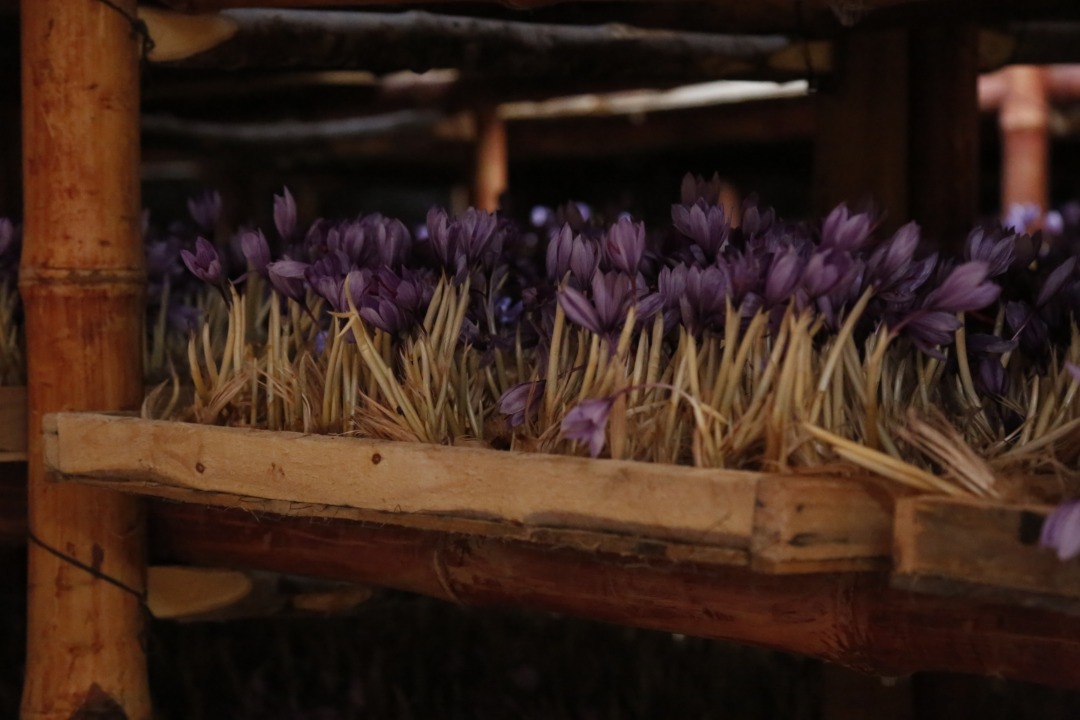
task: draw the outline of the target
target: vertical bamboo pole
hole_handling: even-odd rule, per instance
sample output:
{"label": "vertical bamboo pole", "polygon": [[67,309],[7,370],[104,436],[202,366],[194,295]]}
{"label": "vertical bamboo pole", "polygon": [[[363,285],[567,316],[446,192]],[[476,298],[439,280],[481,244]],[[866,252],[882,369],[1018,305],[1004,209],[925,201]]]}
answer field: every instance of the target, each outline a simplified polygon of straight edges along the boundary
{"label": "vertical bamboo pole", "polygon": [[[94,0],[22,0],[21,9],[24,148],[25,235],[20,284],[26,311],[29,411],[29,524],[33,536],[29,547],[28,652],[21,716],[26,719],[100,717],[142,720],[150,716],[140,600],[145,575],[143,507],[131,498],[92,489],[48,484],[43,467],[40,428],[43,413],[60,410],[138,408],[142,392],[141,346],[144,269],[139,232],[139,61],[141,45],[124,13],[134,16],[137,0],[112,0],[111,6]],[[106,576],[134,592],[125,590],[99,576]]]}
{"label": "vertical bamboo pole", "polygon": [[909,190],[911,215],[922,227],[924,239],[937,248],[959,250],[976,219],[978,192],[978,32],[974,23],[950,23],[918,27],[910,30],[910,127]]}
{"label": "vertical bamboo pole", "polygon": [[495,212],[498,208],[501,194],[506,190],[508,181],[508,162],[507,139],[505,123],[498,115],[496,107],[487,107],[477,113],[477,140],[474,173],[474,205],[479,209]]}
{"label": "vertical bamboo pole", "polygon": [[1042,210],[1046,209],[1049,201],[1048,178],[1049,147],[1048,128],[1048,98],[1045,69],[1033,66],[1016,66],[1005,70],[1006,85],[999,112],[999,124],[1002,148],[1002,175],[1001,202],[1003,212],[1016,203],[1034,204]]}

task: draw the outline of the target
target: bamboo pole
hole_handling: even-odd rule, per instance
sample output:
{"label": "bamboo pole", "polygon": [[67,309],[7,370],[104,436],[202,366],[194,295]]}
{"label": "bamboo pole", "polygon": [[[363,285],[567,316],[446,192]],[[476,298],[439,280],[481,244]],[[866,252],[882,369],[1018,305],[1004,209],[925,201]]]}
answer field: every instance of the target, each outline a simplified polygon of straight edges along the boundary
{"label": "bamboo pole", "polygon": [[135,14],[136,1],[23,0],[21,7],[24,150],[25,234],[20,284],[25,306],[29,397],[29,546],[28,651],[22,707],[22,718],[120,717],[141,720],[151,717],[144,650],[141,645],[145,552],[143,511],[138,500],[100,490],[47,484],[42,460],[40,422],[44,412],[63,409],[135,409],[142,399],[141,336],[145,276],[139,232],[139,60],[142,44],[124,13]]}
{"label": "bamboo pole", "polygon": [[1042,68],[1031,66],[1016,66],[1006,70],[1006,89],[1001,101],[999,120],[1002,148],[1002,172],[1001,205],[1004,210],[1015,204],[1032,204],[1045,211],[1049,202],[1048,177],[1049,150],[1048,123],[1049,114],[1046,75]]}
{"label": "bamboo pole", "polygon": [[500,198],[508,184],[508,158],[506,125],[495,107],[486,107],[477,112],[477,140],[475,152],[473,204],[476,208],[492,212],[498,211]]}

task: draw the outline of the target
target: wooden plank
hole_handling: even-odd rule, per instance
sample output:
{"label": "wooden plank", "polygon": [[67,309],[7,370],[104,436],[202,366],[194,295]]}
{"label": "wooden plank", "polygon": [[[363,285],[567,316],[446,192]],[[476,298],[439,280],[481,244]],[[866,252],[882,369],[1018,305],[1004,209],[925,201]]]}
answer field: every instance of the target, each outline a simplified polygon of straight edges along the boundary
{"label": "wooden plank", "polygon": [[26,409],[26,387],[0,387],[0,462],[8,462],[26,459],[27,426]]}
{"label": "wooden plank", "polygon": [[387,521],[448,517],[466,521],[487,521],[532,528],[578,530],[626,535],[639,540],[660,540],[744,550],[750,546],[758,474],[562,456],[504,452],[475,449],[171,423],[88,413],[52,415],[45,426],[45,458],[51,471],[67,479],[98,480],[130,491],[160,494],[162,489],[185,494],[220,493],[287,503],[293,508],[303,505],[333,506],[379,513]]}
{"label": "wooden plank", "polygon": [[295,573],[417,592],[468,605],[496,605],[538,609],[621,624],[759,645],[823,658],[868,672],[895,676],[917,671],[968,672],[1076,688],[1080,686],[1080,619],[1045,611],[988,604],[889,589],[884,573],[762,575],[740,568],[621,558],[601,553],[546,548],[534,544],[348,521],[289,518],[155,501],[151,506],[152,545],[160,560]]}
{"label": "wooden plank", "polygon": [[896,492],[880,482],[858,478],[781,477],[764,477],[759,483],[754,532],[751,548],[751,567],[757,571],[775,573],[792,573],[882,570],[891,567],[893,511]]}
{"label": "wooden plank", "polygon": [[1080,563],[1060,561],[1053,552],[1039,547],[1037,542],[1042,523],[1049,509],[1041,506],[1022,507],[1001,505],[972,500],[921,497],[902,500],[897,507],[895,534],[896,569],[893,575],[893,586],[917,591],[982,599],[1031,607],[1043,607],[1080,616]]}

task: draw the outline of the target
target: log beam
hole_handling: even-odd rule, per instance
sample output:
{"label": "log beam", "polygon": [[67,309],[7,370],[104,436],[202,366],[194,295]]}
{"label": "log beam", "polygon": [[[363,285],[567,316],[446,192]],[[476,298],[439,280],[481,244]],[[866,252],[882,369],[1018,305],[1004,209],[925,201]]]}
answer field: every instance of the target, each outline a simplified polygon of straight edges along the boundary
{"label": "log beam", "polygon": [[152,505],[154,547],[163,560],[294,573],[401,589],[468,605],[532,608],[609,622],[763,646],[822,658],[864,671],[887,675],[924,671],[977,673],[1072,688],[1080,687],[1080,620],[1048,612],[919,595],[889,588],[884,574],[758,575],[745,568],[700,566],[626,559],[602,553],[549,548],[505,539],[490,539],[345,521],[314,521],[155,501]]}
{"label": "log beam", "polygon": [[[686,82],[749,75],[765,78],[801,77],[805,70],[802,59],[803,45],[780,35],[746,36],[652,30],[618,24],[579,26],[440,15],[416,10],[399,13],[308,12],[284,10],[236,10],[206,17],[206,33],[179,31],[174,26],[192,21],[185,16],[156,12],[145,14],[152,34],[167,38],[159,57],[154,50],[149,56],[165,67],[238,71],[248,69],[363,69],[379,74],[403,70],[423,71],[438,68],[457,68],[467,73],[491,76],[535,77],[539,76],[633,78],[643,87],[652,82]],[[220,40],[207,49],[207,36]]]}
{"label": "log beam", "polygon": [[139,61],[142,45],[123,13],[134,14],[136,0],[115,0],[111,3],[27,0],[21,4],[25,219],[20,285],[24,305],[28,368],[29,527],[34,539],[29,548],[28,649],[21,717],[42,720],[108,716],[144,720],[151,716],[140,600],[145,575],[143,515],[139,499],[87,487],[61,487],[45,482],[40,426],[44,413],[64,409],[135,409],[141,404],[144,283],[143,252],[139,229]]}

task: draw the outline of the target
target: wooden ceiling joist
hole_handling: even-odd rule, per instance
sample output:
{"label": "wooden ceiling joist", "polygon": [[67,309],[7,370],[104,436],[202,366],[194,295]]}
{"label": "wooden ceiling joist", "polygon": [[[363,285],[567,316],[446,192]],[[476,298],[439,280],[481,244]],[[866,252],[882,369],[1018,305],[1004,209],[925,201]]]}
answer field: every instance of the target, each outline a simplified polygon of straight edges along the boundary
{"label": "wooden ceiling joist", "polygon": [[[143,12],[156,47],[149,57],[167,67],[236,70],[361,69],[380,74],[403,70],[423,71],[438,68],[456,68],[466,73],[490,76],[531,76],[631,78],[645,86],[652,80],[677,78],[681,82],[752,76],[766,78],[805,77],[808,53],[820,53],[820,48],[779,35],[753,36],[647,30],[619,24],[592,26],[557,25],[440,15],[419,11],[395,13],[310,12],[283,10],[237,10],[195,18],[159,11]],[[207,48],[210,35],[219,42]],[[206,32],[199,32],[198,23],[206,24]],[[825,59],[816,58],[815,67]]]}
{"label": "wooden ceiling joist", "polygon": [[976,4],[967,0],[862,0],[858,2],[838,2],[834,0],[755,0],[751,2],[732,0],[682,0],[675,2],[656,0],[431,0],[423,4],[402,0],[159,0],[158,4],[188,13],[209,12],[233,8],[343,8],[391,10],[402,6],[436,8],[443,12],[466,12],[494,17],[526,16],[538,22],[592,24],[618,22],[644,27],[705,32],[790,32],[805,36],[827,36],[856,26],[867,27],[899,26],[936,19],[955,19],[962,15],[986,20],[1018,18],[1055,20],[1080,17],[1080,9],[1073,0],[983,0]]}

